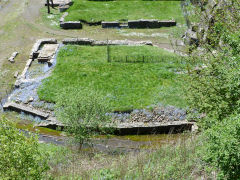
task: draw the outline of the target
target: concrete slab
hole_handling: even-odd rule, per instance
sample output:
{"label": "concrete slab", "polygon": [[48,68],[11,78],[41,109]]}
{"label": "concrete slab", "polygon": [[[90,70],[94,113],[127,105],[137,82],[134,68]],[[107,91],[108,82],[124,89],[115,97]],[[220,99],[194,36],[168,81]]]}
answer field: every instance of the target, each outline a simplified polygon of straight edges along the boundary
{"label": "concrete slab", "polygon": [[57,44],[57,40],[53,38],[44,38],[46,39],[41,39],[37,40],[32,49],[30,55],[29,59],[30,57],[30,59],[34,59],[38,57],[39,53],[39,51],[40,47],[44,44]]}
{"label": "concrete slab", "polygon": [[117,125],[116,129],[115,134],[122,135],[132,135],[139,134],[137,135],[144,134],[167,134],[172,133],[170,134],[181,133],[187,131],[192,131],[193,126],[194,124],[193,122],[181,121],[173,121],[175,122],[163,123],[122,123],[118,125]]}
{"label": "concrete slab", "polygon": [[3,108],[5,111],[8,110],[13,110],[19,112],[23,112],[27,114],[30,114],[34,116],[37,116],[43,119],[47,119],[49,116],[49,114],[35,109],[28,106],[19,104],[12,102],[8,102],[4,104]]}
{"label": "concrete slab", "polygon": [[44,44],[42,48],[39,52],[40,52],[38,56],[38,62],[46,62],[48,61],[53,57],[57,50],[59,46],[59,44]]}
{"label": "concrete slab", "polygon": [[[128,135],[153,134],[166,134],[170,133],[172,134],[177,133],[181,133],[187,131],[196,131],[196,124],[192,122],[182,121],[173,121],[175,122],[163,123],[122,123],[114,125],[110,125],[106,127],[114,128],[115,129],[114,134],[121,135]],[[58,126],[59,127],[64,130],[64,124],[60,123],[62,122],[57,121],[55,117],[50,117],[50,118],[46,120],[46,121],[39,124],[36,126],[50,128],[55,130]]]}

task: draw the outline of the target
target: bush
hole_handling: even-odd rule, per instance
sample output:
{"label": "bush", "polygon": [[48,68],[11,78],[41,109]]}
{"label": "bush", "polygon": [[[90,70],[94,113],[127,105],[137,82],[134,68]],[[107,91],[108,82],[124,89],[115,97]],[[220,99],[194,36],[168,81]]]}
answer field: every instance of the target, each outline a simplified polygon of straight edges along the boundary
{"label": "bush", "polygon": [[30,134],[27,136],[19,131],[14,125],[14,124],[10,122],[4,117],[0,117],[0,175],[1,179],[42,179],[49,168],[47,159],[48,155],[40,151],[37,137]]}
{"label": "bush", "polygon": [[[198,112],[206,114],[211,119],[215,118],[216,122],[229,116],[234,112],[240,113],[239,99],[240,93],[240,73],[239,75],[240,58],[239,54],[240,52],[239,23],[240,15],[237,9],[240,9],[240,4],[237,1],[227,0],[223,1],[217,1],[218,5],[210,11],[213,18],[210,24],[206,19],[203,23],[209,28],[205,33],[206,38],[202,38],[199,35],[199,45],[202,46],[189,55],[193,61],[199,62],[199,66],[189,70],[189,82],[190,86],[187,91],[189,101],[191,109],[197,109]],[[211,127],[214,123],[205,120],[206,127]],[[194,10],[195,16],[201,17],[198,11]],[[192,51],[195,47],[191,47]]]}
{"label": "bush", "polygon": [[56,104],[57,110],[57,116],[65,125],[65,131],[73,135],[75,141],[80,144],[80,149],[84,142],[89,141],[91,136],[97,133],[102,133],[106,131],[105,126],[110,121],[110,117],[106,114],[111,111],[107,105],[108,104],[107,100],[96,91],[87,91],[83,89],[75,88],[66,88],[58,95]]}
{"label": "bush", "polygon": [[231,179],[231,180],[240,178],[240,115],[235,116],[237,117],[232,117],[225,119],[221,122],[209,129],[204,132],[204,143],[202,147],[200,152],[203,159],[205,161],[213,166],[218,168],[220,172],[217,174],[222,178],[226,179]]}

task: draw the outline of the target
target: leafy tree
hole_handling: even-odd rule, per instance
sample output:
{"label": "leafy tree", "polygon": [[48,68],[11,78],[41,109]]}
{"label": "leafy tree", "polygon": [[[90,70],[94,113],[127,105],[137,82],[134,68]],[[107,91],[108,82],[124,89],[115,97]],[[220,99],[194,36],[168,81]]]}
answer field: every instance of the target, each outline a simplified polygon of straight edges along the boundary
{"label": "leafy tree", "polygon": [[100,92],[96,91],[94,92],[90,92],[83,89],[73,88],[65,88],[62,92],[58,94],[56,105],[56,111],[58,119],[65,124],[65,131],[69,133],[73,136],[75,141],[80,144],[80,149],[84,143],[89,141],[92,136],[101,133],[106,133],[108,128],[105,127],[110,123],[110,117],[106,114],[111,111],[108,105],[109,103],[106,98],[102,97]]}
{"label": "leafy tree", "polygon": [[[191,62],[198,62],[198,67],[191,67],[189,71],[187,93],[188,101],[192,109],[196,109],[199,113],[206,114],[206,118],[201,119],[202,127],[206,129],[203,133],[203,143],[200,149],[200,157],[206,162],[215,167],[219,178],[222,179],[240,179],[240,153],[239,155],[240,149],[240,120],[240,75],[239,71],[240,63],[240,12],[239,14],[240,5],[239,1],[231,0],[218,0],[217,5],[210,9],[206,6],[201,6],[200,9],[196,7],[196,16],[201,17],[198,12],[205,11],[207,7],[209,13],[206,19],[202,19],[202,25],[207,27],[204,32],[198,31],[198,34],[200,47],[191,52],[190,57]],[[197,47],[191,47],[192,50]],[[236,118],[233,114],[237,114]]]}
{"label": "leafy tree", "polygon": [[[226,0],[224,4],[220,4],[211,12],[212,18],[210,24],[205,24],[209,27],[206,33],[207,41],[200,38],[200,44],[201,48],[196,49],[194,53],[190,54],[191,61],[199,61],[199,68],[193,67],[189,71],[189,77],[188,75],[189,84],[187,91],[188,100],[192,109],[197,109],[198,112],[205,113],[209,117],[213,117],[217,120],[221,120],[236,111],[240,113],[240,75],[239,71],[240,63],[240,32],[239,27],[240,13],[238,12],[240,4],[230,0]],[[209,127],[214,123],[207,120],[205,124]],[[233,2],[235,6],[231,6]]]}
{"label": "leafy tree", "polygon": [[37,137],[30,134],[27,135],[21,132],[15,127],[13,123],[8,120],[4,117],[0,117],[0,179],[40,179],[44,178],[46,172],[49,168],[48,163],[48,155],[40,151]]}

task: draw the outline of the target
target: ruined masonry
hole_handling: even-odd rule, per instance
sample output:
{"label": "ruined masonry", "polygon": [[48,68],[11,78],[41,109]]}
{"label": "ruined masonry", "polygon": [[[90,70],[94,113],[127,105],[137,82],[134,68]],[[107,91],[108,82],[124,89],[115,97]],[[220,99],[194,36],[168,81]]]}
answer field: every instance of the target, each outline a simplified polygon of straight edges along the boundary
{"label": "ruined masonry", "polygon": [[[175,133],[182,132],[188,130],[192,130],[192,131],[196,129],[194,123],[189,122],[185,121],[160,122],[147,122],[149,123],[141,122],[137,122],[119,123],[116,125],[111,125],[116,128],[116,134],[122,134],[120,135],[129,134],[138,134],[161,133],[169,133],[167,132]],[[31,53],[24,69],[21,75],[16,74],[17,79],[15,85],[16,88],[20,87],[21,83],[28,82],[29,79],[26,79],[26,74],[34,60],[38,60],[38,62],[52,64],[59,46],[60,46],[56,39],[49,38],[47,39],[43,39],[37,40],[32,49]],[[41,108],[35,108],[31,105],[27,103],[18,103],[10,100],[10,97],[3,107],[4,110],[11,110],[28,114],[39,117],[44,121],[37,126],[52,128],[58,128],[56,127],[64,128],[64,125],[56,119],[53,115],[51,111],[42,110]],[[63,44],[90,45],[93,46],[103,46],[108,44],[113,45],[130,45],[128,46],[154,45],[149,41],[138,41],[120,40],[98,41],[92,39],[86,38],[67,38],[62,41]],[[35,101],[31,96],[28,101],[29,102]]]}

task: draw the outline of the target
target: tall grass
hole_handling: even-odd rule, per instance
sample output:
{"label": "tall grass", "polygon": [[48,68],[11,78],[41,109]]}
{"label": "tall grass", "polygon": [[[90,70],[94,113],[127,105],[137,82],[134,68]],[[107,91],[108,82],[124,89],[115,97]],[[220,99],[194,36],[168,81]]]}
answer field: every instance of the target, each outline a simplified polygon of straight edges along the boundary
{"label": "tall grass", "polygon": [[[107,47],[76,46],[65,46],[60,51],[58,55],[56,68],[54,70],[52,76],[46,79],[38,91],[39,97],[43,100],[52,102],[56,102],[56,96],[66,87],[72,87],[80,91],[82,88],[90,92],[93,91],[97,91],[102,96],[108,99],[113,110],[120,111],[145,108],[149,105],[155,104],[160,102],[164,104],[174,105],[180,107],[185,107],[185,102],[183,97],[182,88],[183,83],[182,79],[185,75],[179,75],[174,73],[175,69],[183,68],[183,64],[177,63],[179,57],[174,54],[165,51],[155,47],[146,46],[136,47],[118,46],[120,47],[111,47],[110,53],[114,55],[123,55],[127,54],[134,55],[152,55],[169,57],[170,62],[154,63],[107,63]],[[176,63],[172,62],[175,57]]]}
{"label": "tall grass", "polygon": [[198,143],[198,138],[193,135],[185,135],[184,138],[180,138],[177,144],[173,145],[167,145],[159,147],[156,149],[147,149],[137,153],[133,152],[124,154],[116,154],[102,153],[90,150],[78,152],[72,150],[66,149],[62,151],[54,149],[54,151],[59,153],[52,153],[51,160],[52,168],[49,174],[57,179],[91,179],[95,180],[104,179],[144,179],[150,180],[169,179],[173,180],[184,179],[215,179],[216,174],[212,174],[212,168],[208,165],[203,163],[197,152],[199,144]]}

